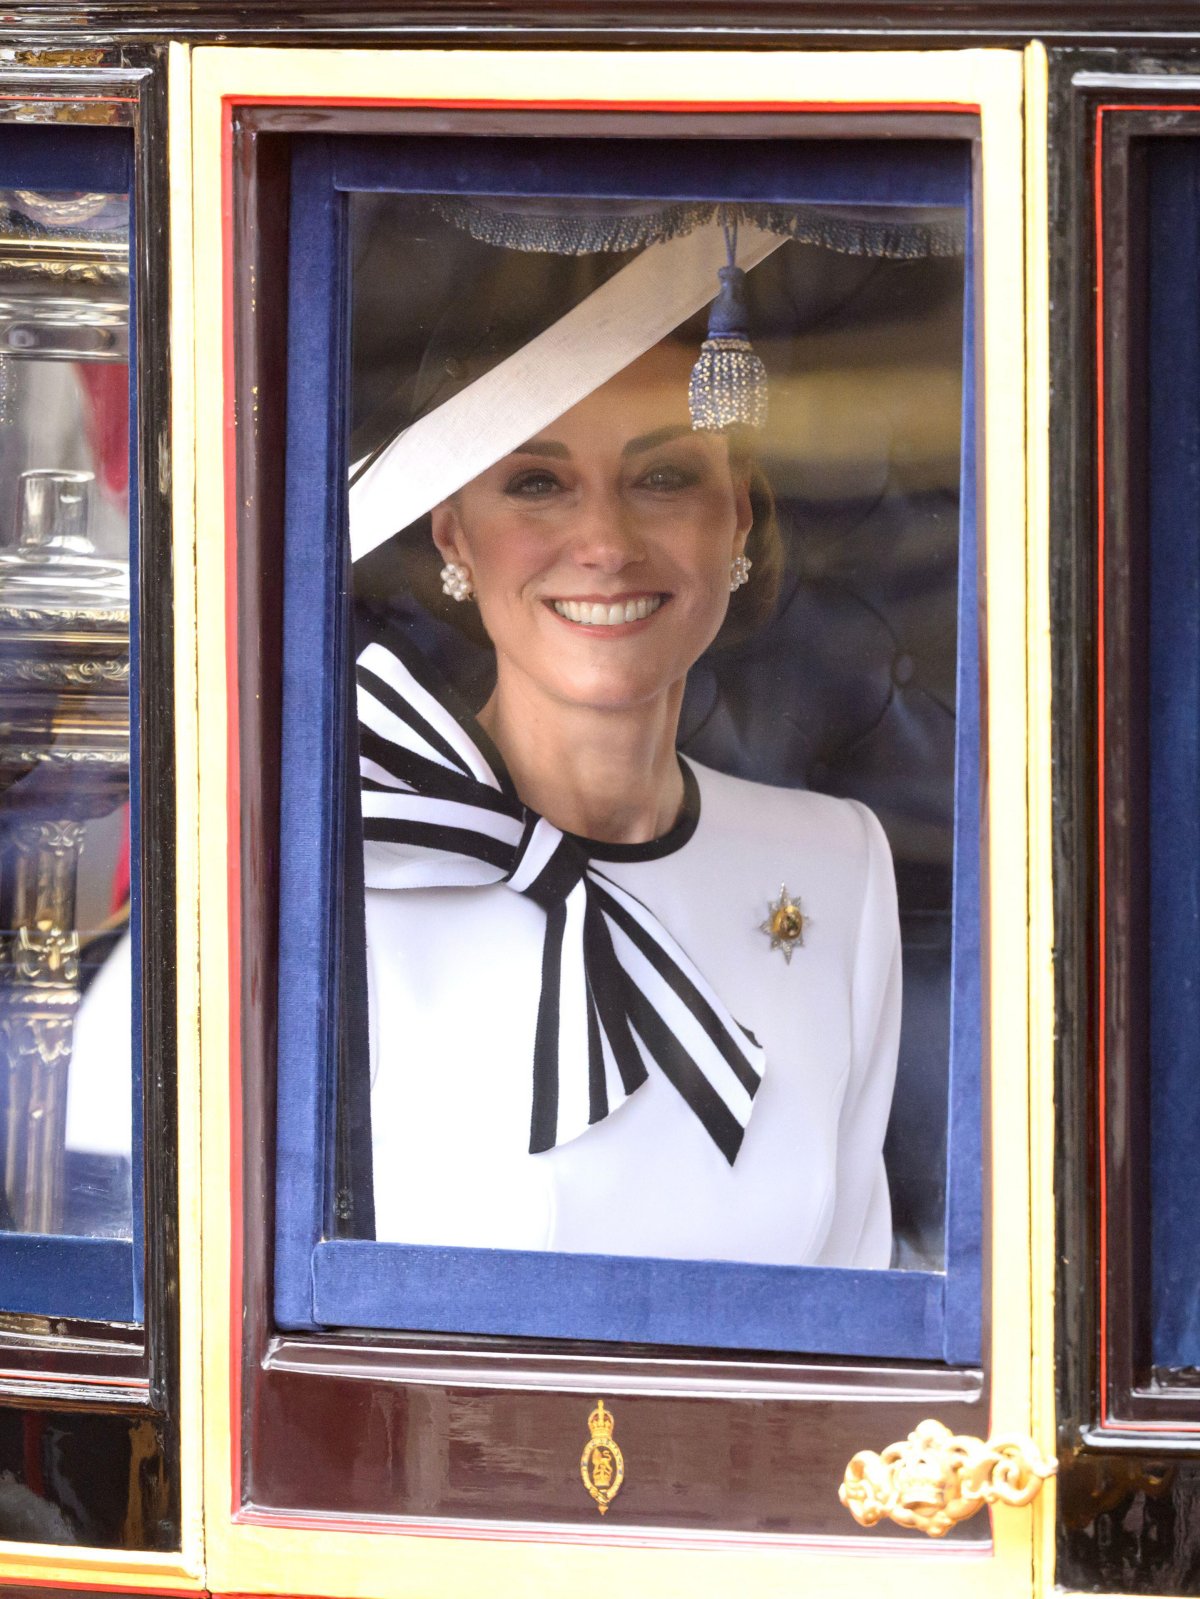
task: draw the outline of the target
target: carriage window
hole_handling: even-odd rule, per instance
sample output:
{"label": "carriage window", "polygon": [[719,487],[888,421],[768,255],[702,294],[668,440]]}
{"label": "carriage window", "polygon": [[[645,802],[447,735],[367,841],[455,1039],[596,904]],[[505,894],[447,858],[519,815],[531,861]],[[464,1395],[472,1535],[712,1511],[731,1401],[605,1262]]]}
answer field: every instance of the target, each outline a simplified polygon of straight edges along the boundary
{"label": "carriage window", "polygon": [[131,802],[130,220],[127,134],[6,128],[0,136],[0,686],[5,727],[0,774],[0,1051],[0,1309],[129,1320],[135,1313],[134,1216],[140,1180],[135,1157],[136,1071],[132,1016],[131,835],[136,836],[136,807]]}
{"label": "carriage window", "polygon": [[979,728],[969,147],[965,144],[755,146],[618,142],[544,149],[431,140],[298,143],[292,170],[292,295],[327,280],[334,319],[290,319],[282,817],[278,1318],[288,1326],[348,1325],[971,1361],[979,1345]]}

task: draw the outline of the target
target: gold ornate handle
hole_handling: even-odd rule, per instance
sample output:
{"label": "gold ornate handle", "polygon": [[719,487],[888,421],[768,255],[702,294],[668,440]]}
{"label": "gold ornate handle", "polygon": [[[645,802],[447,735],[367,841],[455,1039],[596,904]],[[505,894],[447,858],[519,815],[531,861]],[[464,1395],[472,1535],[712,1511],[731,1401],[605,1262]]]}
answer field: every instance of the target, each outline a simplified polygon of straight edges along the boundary
{"label": "gold ornate handle", "polygon": [[953,1434],[943,1424],[927,1419],[903,1441],[890,1445],[881,1454],[862,1450],[848,1462],[838,1498],[860,1524],[869,1527],[886,1517],[900,1525],[941,1538],[956,1524],[974,1515],[985,1504],[1028,1505],[1040,1491],[1045,1480],[1057,1471],[1057,1462],[1045,1459],[1028,1438],[1004,1437],[987,1440]]}

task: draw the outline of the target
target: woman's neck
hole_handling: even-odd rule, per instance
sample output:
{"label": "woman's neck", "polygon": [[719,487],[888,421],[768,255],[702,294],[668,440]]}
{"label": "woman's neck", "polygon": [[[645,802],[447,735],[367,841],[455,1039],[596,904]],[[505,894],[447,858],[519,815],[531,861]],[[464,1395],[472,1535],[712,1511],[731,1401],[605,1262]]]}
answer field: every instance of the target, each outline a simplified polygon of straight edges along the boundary
{"label": "woman's neck", "polygon": [[502,679],[477,719],[501,751],[521,800],[562,830],[609,843],[628,844],[648,842],[666,834],[676,821],[683,802],[684,787],[675,747],[683,689],[682,681],[648,704],[611,711],[560,703],[519,679],[510,683]]}

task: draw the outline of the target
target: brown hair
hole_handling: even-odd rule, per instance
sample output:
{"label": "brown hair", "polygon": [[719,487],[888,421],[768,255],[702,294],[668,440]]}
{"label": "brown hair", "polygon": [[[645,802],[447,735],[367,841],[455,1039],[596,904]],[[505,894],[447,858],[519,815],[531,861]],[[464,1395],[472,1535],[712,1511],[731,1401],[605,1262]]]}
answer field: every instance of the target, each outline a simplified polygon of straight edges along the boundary
{"label": "brown hair", "polygon": [[752,564],[748,581],[731,595],[728,612],[713,646],[718,649],[733,647],[745,641],[771,620],[778,600],[784,565],[783,541],[776,513],[774,493],[762,467],[750,452],[750,446],[743,438],[730,438],[731,465],[735,472],[748,471],[750,500],[753,517],[744,552]]}

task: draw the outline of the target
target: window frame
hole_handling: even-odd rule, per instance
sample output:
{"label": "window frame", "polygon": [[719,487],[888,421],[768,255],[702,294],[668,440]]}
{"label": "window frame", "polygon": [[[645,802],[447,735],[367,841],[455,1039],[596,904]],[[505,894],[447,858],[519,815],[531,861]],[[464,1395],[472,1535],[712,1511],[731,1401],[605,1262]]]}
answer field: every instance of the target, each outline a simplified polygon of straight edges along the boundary
{"label": "window frame", "polygon": [[1146,669],[1138,639],[1144,632],[1148,554],[1145,539],[1148,406],[1145,396],[1151,354],[1145,316],[1148,287],[1144,205],[1139,183],[1142,140],[1200,137],[1200,75],[1142,84],[1136,77],[1080,73],[1075,84],[1095,142],[1093,248],[1097,277],[1095,403],[1096,726],[1097,730],[1095,859],[1098,886],[1091,924],[1101,987],[1094,1023],[1095,1073],[1092,1117],[1096,1128],[1097,1353],[1095,1439],[1140,1437],[1192,1449],[1200,1429],[1200,1390],[1186,1377],[1154,1365],[1151,1343],[1150,1142],[1150,1072],[1147,859],[1146,841],[1148,740],[1139,709]]}
{"label": "window frame", "polygon": [[[1113,855],[1111,830],[1104,879],[1100,878],[1101,739],[1109,741],[1109,769],[1122,761],[1124,729],[1103,714],[1127,697],[1122,592],[1106,596],[1107,659],[1101,649],[1102,555],[1107,555],[1106,585],[1131,534],[1127,452],[1139,402],[1129,393],[1144,355],[1130,298],[1134,280],[1124,257],[1130,231],[1127,144],[1149,106],[1141,131],[1155,133],[1183,105],[1200,103],[1200,54],[1177,40],[1158,48],[1057,46],[1048,51],[1047,142],[1055,157],[1047,172],[1050,393],[1047,398],[1051,645],[1053,813],[1056,1028],[1053,1091],[1056,1123],[1052,1151],[1056,1247],[1046,1266],[1045,1346],[1039,1355],[1056,1418],[1060,1466],[1054,1536],[1055,1581],[1067,1592],[1120,1590],[1133,1566],[1157,1594],[1186,1592],[1197,1555],[1185,1508],[1194,1492],[1200,1445],[1183,1385],[1147,1388],[1145,1355],[1138,1352],[1133,1303],[1146,1233],[1129,1173],[1147,1154],[1137,1107],[1126,1103],[1139,1044],[1119,1009],[1129,998],[1115,956],[1128,950],[1127,907],[1118,901],[1129,867]],[[1109,784],[1108,830],[1121,793]],[[1106,1026],[1101,1029],[1100,986],[1107,985]],[[1100,960],[1101,919],[1107,924],[1106,962]],[[1102,1235],[1109,1272],[1099,1270]],[[1185,1530],[1164,1539],[1166,1525]]]}
{"label": "window frame", "polygon": [[[202,1568],[198,1517],[184,1518],[183,1495],[199,1502],[199,1388],[180,1379],[180,1310],[194,1325],[199,1265],[182,1259],[178,1237],[177,1004],[176,926],[176,732],[173,588],[169,302],[166,48],[142,43],[94,44],[86,50],[51,26],[34,42],[24,35],[0,66],[0,123],[99,125],[130,130],[131,284],[131,518],[135,505],[141,557],[130,611],[140,672],[131,706],[131,735],[140,738],[141,836],[136,842],[141,882],[141,1117],[146,1149],[141,1192],[135,1200],[139,1242],[117,1241],[122,1270],[130,1274],[135,1247],[143,1261],[144,1311],[138,1324],[113,1322],[97,1302],[94,1320],[78,1320],[56,1307],[0,1313],[0,1400],[7,1421],[26,1430],[30,1451],[77,1428],[91,1440],[84,1474],[62,1464],[61,1476],[87,1514],[106,1483],[123,1481],[138,1461],[128,1503],[130,1526],[109,1550],[25,1543],[3,1546],[6,1577],[13,1582],[196,1584]],[[71,1252],[86,1243],[89,1260],[112,1259],[111,1240],[70,1240]],[[196,1446],[185,1460],[180,1418],[187,1409]],[[181,1181],[198,1204],[198,1172]]]}
{"label": "window frame", "polygon": [[[198,675],[201,705],[201,979],[205,1011],[205,1272],[210,1298],[206,1352],[209,1496],[236,1509],[210,1526],[210,1569],[220,1585],[245,1588],[270,1558],[275,1581],[352,1586],[357,1594],[394,1589],[401,1548],[407,1592],[471,1570],[471,1537],[487,1537],[491,1580],[520,1570],[546,1593],[580,1566],[543,1520],[510,1529],[518,1544],[548,1537],[562,1555],[535,1567],[474,1513],[454,1523],[457,1538],[423,1536],[452,1530],[436,1519],[398,1520],[395,1504],[320,1510],[306,1487],[273,1496],[258,1468],[288,1417],[338,1377],[376,1393],[485,1391],[579,1404],[608,1376],[628,1407],[637,1396],[664,1393],[736,1404],[735,1396],[846,1394],[862,1382],[879,1397],[889,1374],[828,1365],[786,1371],[680,1368],[640,1353],[571,1367],[544,1350],[477,1352],[373,1338],[279,1336],[269,1324],[271,1093],[261,1050],[272,1026],[241,962],[250,949],[255,985],[267,974],[261,941],[271,939],[263,886],[270,863],[261,831],[241,873],[234,840],[243,813],[259,827],[270,813],[258,793],[229,784],[226,757],[250,746],[217,672]],[[898,64],[913,104],[983,108],[986,206],[1010,225],[986,230],[995,247],[984,281],[1014,285],[1006,310],[984,326],[991,421],[1018,425],[989,435],[988,451],[1004,448],[1006,469],[987,478],[989,581],[1008,625],[988,616],[991,669],[1023,684],[1026,668],[1023,468],[1023,312],[1021,268],[1020,56],[1007,52],[749,57],[458,52],[225,50],[213,46],[194,53],[198,321],[210,331],[198,347],[198,518],[225,527],[229,538],[199,544],[199,618],[205,639],[225,637],[252,718],[259,670],[273,647],[276,599],[243,619],[242,647],[225,628],[227,599],[261,596],[268,577],[247,536],[271,511],[275,488],[262,444],[272,425],[253,409],[255,379],[280,380],[279,356],[260,345],[240,371],[221,282],[238,247],[253,270],[266,259],[253,243],[285,225],[286,209],[231,185],[232,170],[248,171],[252,143],[269,162],[270,130],[285,131],[348,100],[363,130],[378,128],[383,105],[495,103],[498,81],[515,106],[544,108],[548,82],[567,102],[662,108],[661,89],[734,113],[746,110],[748,88],[777,111],[780,106],[897,103]],[[1004,947],[1003,986],[1010,1003],[992,1016],[991,1049],[1005,1056],[1005,1092],[992,1085],[990,1135],[1006,1181],[1006,1210],[1028,1219],[1028,1101],[1014,1083],[1026,1073],[1028,940],[1024,757],[1006,766],[999,756],[1025,746],[1025,697],[990,711],[992,836],[991,972],[998,973],[994,944]],[[1029,1427],[1029,1239],[1023,1223],[999,1232],[991,1243],[992,1337],[1005,1352],[990,1394],[993,1414],[1017,1429]],[[996,1517],[992,1558],[969,1555],[984,1593],[994,1580],[1028,1581],[1030,1527]],[[931,1593],[956,1592],[964,1551],[920,1550]],[[800,1559],[805,1573],[846,1574],[832,1545],[824,1543]],[[661,1528],[629,1534],[638,1545],[707,1541],[702,1533]],[[769,1536],[746,1541],[739,1569],[761,1572]],[[896,1372],[894,1381],[912,1397],[934,1373]],[[226,451],[240,437],[247,445],[235,477]],[[796,1492],[805,1496],[803,1449],[796,1438]],[[241,245],[213,224],[232,217]],[[561,1406],[542,1432],[560,1436]],[[216,360],[212,328],[224,329]]]}
{"label": "window frame", "polygon": [[[131,1238],[121,1239],[65,1234],[0,1233],[0,1312],[137,1326],[141,1322],[145,1257],[143,1216],[141,1008],[136,978],[131,1002]],[[138,583],[140,575],[137,358],[137,221],[134,200],[134,133],[131,124],[125,124],[126,148],[104,160],[88,180],[129,197],[129,360],[128,364],[130,617],[129,622],[129,793],[133,967],[138,971],[141,951],[140,779],[138,769],[139,639]],[[79,186],[78,158],[58,152],[34,154],[32,150],[18,164],[13,186],[69,190]],[[79,150],[89,135],[71,128],[66,135]],[[39,142],[55,139],[55,130],[34,135]]]}
{"label": "window frame", "polygon": [[[345,387],[348,377],[347,195],[362,192],[436,192],[445,157],[417,131],[393,153],[378,142],[324,135],[293,148],[289,224],[293,296],[316,284],[327,316],[288,317],[288,510],[285,519],[281,763],[278,1105],[286,1108],[277,1145],[275,1312],[280,1327],[296,1331],[338,1326],[404,1331],[388,1314],[398,1295],[379,1289],[403,1277],[422,1307],[412,1325],[452,1333],[488,1316],[489,1281],[515,1309],[507,1325],[476,1326],[478,1336],[588,1337],[571,1312],[603,1282],[610,1323],[593,1341],[639,1341],[650,1334],[622,1326],[621,1305],[637,1300],[649,1272],[663,1285],[655,1300],[658,1343],[976,1365],[980,1355],[982,1174],[979,1144],[982,1036],[980,855],[987,849],[978,790],[981,727],[975,497],[975,289],[970,166],[978,167],[977,119],[943,115],[944,145],[962,144],[967,163],[962,435],[956,730],[954,915],[947,1120],[947,1169],[944,1269],[872,1271],[529,1254],[521,1251],[438,1250],[328,1236],[330,1119],[336,1069],[338,875],[345,780],[338,754],[348,735],[343,723],[345,508]],[[699,1297],[715,1305],[771,1302],[760,1318],[729,1316],[703,1334],[686,1308]],[[917,200],[952,191],[940,153],[932,174],[904,160],[901,181]],[[759,131],[800,149],[809,136],[802,117],[764,120]],[[539,179],[557,194],[588,183],[577,158]],[[493,112],[485,122],[491,158],[508,120]],[[850,149],[871,137],[871,118],[851,118]],[[840,180],[820,171],[791,181],[832,187],[831,204]],[[439,1284],[452,1284],[464,1282],[450,1308],[438,1303]],[[480,122],[463,112],[458,135],[480,137]],[[888,132],[904,138],[904,118],[884,112]],[[838,138],[838,121],[821,117],[822,141]],[[674,136],[676,119],[662,116],[658,136]],[[552,120],[540,133],[551,140],[560,125]],[[870,153],[886,163],[882,141]]]}

